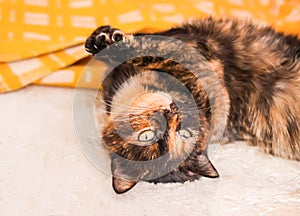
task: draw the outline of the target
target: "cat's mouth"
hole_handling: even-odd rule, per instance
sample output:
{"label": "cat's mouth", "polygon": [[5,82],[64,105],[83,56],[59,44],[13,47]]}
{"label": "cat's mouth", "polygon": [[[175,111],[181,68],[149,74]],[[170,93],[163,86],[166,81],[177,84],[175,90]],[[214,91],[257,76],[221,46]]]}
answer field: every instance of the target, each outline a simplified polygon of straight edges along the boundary
{"label": "cat's mouth", "polygon": [[145,111],[146,107],[148,109],[157,109],[162,110],[171,111],[174,103],[172,97],[169,95],[163,92],[147,92],[138,95],[133,99],[129,106],[130,107],[129,112],[130,114],[130,112],[138,114],[141,112]]}

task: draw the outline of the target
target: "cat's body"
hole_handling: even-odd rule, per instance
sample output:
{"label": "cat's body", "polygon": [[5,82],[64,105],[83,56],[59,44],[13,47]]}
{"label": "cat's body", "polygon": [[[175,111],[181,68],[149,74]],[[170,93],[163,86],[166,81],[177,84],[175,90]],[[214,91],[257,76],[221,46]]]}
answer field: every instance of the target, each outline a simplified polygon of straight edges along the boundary
{"label": "cat's body", "polygon": [[[226,139],[230,141],[239,140],[245,140],[251,145],[259,146],[265,152],[288,159],[300,160],[300,41],[297,37],[275,32],[272,28],[247,21],[242,21],[234,19],[218,19],[209,18],[191,22],[164,32],[160,32],[152,35],[160,35],[180,40],[200,52],[208,62],[211,68],[219,79],[220,88],[214,87],[215,82],[206,69],[197,73],[201,75],[205,74],[205,78],[199,82],[193,73],[179,63],[158,57],[140,57],[127,61],[111,72],[103,82],[104,98],[108,106],[108,116],[114,108],[114,97],[121,94],[127,95],[128,88],[132,88],[126,80],[144,72],[161,71],[171,75],[181,82],[192,94],[199,110],[199,125],[198,132],[195,136],[197,145],[193,144],[188,150],[182,150],[182,154],[188,153],[189,155],[179,166],[168,174],[151,181],[158,182],[180,182],[196,179],[200,176],[217,177],[218,175],[206,156],[206,145],[210,131],[217,133],[223,127],[219,122],[220,117],[224,117]],[[151,160],[162,155],[171,150],[170,146],[171,132],[167,132],[160,138],[165,142],[156,144],[169,147],[161,150],[145,149],[136,150],[127,144],[121,144],[123,139],[113,142],[116,138],[111,135],[115,128],[110,122],[102,134],[109,151],[116,153],[127,159],[136,161],[143,160]],[[87,40],[86,47],[89,52],[95,54],[115,41],[123,40],[130,44],[117,48],[122,49],[142,45],[134,42],[135,37],[144,36],[140,34],[125,36],[118,30],[105,26],[98,29]],[[172,100],[168,102],[167,97],[162,97],[156,108],[143,110],[149,113],[151,109],[161,112],[161,106],[165,107],[162,115],[167,119],[167,130],[180,131],[181,119],[171,120],[177,116],[185,115],[174,111],[168,105],[172,104]],[[116,192],[124,192],[131,188],[139,179],[143,179],[139,173],[132,181],[113,180]],[[142,79],[151,80],[157,83],[157,77],[140,77],[139,91],[155,93],[154,87],[150,92],[149,84]],[[142,44],[144,50],[155,49],[157,41],[148,39],[143,39]],[[160,43],[158,48],[175,51],[171,43]],[[120,169],[116,169],[112,158],[112,171],[118,170],[125,180],[131,178]],[[186,59],[186,50],[178,49],[175,55]],[[170,126],[172,121],[177,121],[175,129]],[[99,37],[100,33],[107,34],[104,38]],[[184,94],[179,94],[178,103]],[[170,89],[164,88],[162,83],[161,89],[170,91]],[[145,158],[140,157],[145,151]],[[123,166],[116,163],[116,167]],[[203,80],[208,86],[203,85]],[[153,99],[149,98],[150,104]],[[204,63],[199,61],[199,65]],[[210,96],[214,100],[209,100]]]}

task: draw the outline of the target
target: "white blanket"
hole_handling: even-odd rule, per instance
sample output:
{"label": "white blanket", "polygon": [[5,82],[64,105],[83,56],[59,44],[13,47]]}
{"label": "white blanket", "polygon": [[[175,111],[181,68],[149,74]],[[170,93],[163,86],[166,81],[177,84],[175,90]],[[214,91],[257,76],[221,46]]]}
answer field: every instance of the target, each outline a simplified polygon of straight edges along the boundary
{"label": "white blanket", "polygon": [[111,177],[95,168],[82,153],[78,144],[73,127],[72,111],[73,89],[31,86],[17,92],[0,95],[0,215],[15,216],[70,216],[135,215],[256,215],[300,215],[300,163],[271,156],[260,152],[254,147],[250,147],[242,143],[229,144],[219,147],[212,159],[221,176],[217,179],[211,179],[203,178],[194,182],[187,182],[183,184],[160,184],[140,183],[127,193],[123,195],[116,195],[111,186]]}

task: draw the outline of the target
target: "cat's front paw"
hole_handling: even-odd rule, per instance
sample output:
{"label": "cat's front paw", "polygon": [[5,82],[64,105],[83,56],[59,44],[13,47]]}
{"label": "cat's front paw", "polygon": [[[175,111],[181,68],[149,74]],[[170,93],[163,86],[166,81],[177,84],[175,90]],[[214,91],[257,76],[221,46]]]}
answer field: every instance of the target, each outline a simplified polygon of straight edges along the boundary
{"label": "cat's front paw", "polygon": [[96,54],[108,46],[116,42],[123,41],[125,38],[125,34],[121,31],[120,30],[107,25],[108,26],[102,26],[96,29],[87,39],[85,43],[85,47],[86,51],[94,55]]}

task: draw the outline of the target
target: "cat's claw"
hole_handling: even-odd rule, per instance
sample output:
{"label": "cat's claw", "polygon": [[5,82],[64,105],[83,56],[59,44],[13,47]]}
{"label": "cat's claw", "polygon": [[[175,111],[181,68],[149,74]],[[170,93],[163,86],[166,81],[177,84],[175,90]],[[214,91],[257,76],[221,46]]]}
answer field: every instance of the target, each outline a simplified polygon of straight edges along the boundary
{"label": "cat's claw", "polygon": [[96,29],[87,39],[85,43],[85,47],[86,51],[94,55],[113,43],[125,40],[125,34],[121,31],[120,30],[107,25],[108,26],[102,26]]}

